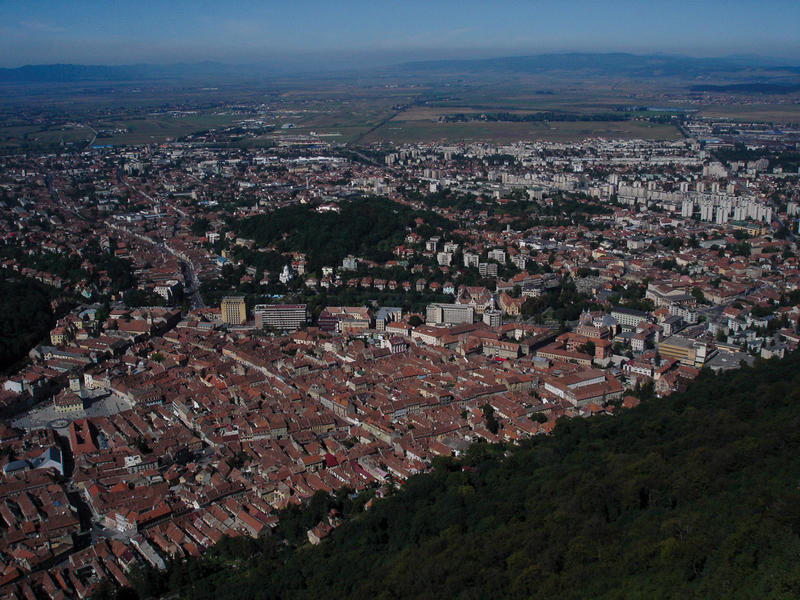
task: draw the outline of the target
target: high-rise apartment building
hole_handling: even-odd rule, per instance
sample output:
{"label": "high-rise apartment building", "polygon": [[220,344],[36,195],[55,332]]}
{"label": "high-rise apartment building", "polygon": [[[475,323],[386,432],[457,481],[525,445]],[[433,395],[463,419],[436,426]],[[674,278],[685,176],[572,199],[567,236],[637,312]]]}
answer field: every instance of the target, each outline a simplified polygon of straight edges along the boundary
{"label": "high-rise apartment building", "polygon": [[246,308],[244,296],[229,296],[223,298],[220,309],[221,313],[221,318],[224,323],[234,325],[240,325],[246,321]]}

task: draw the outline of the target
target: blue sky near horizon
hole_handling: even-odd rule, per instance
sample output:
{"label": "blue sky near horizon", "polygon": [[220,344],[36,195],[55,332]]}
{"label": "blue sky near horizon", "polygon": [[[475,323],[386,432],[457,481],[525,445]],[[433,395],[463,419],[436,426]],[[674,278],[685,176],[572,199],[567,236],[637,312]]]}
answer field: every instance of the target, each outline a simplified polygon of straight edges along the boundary
{"label": "blue sky near horizon", "polygon": [[141,62],[163,63],[210,60],[233,63],[283,61],[328,64],[335,66],[358,64],[374,65],[429,58],[477,57],[560,51],[594,51],[657,52],[705,56],[753,54],[800,60],[800,2],[787,0],[757,2],[736,0],[671,1],[532,0],[528,1],[422,0],[364,0],[225,1],[143,0],[123,2],[91,0],[0,0],[0,67],[47,63],[126,64]]}

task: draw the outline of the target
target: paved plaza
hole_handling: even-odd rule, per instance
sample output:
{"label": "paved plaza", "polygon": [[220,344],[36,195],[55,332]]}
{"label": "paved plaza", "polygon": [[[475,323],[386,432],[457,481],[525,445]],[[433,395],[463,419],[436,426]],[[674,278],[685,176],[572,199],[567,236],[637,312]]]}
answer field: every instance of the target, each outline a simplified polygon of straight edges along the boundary
{"label": "paved plaza", "polygon": [[65,412],[56,410],[51,398],[37,404],[24,414],[11,422],[14,427],[24,429],[35,429],[50,428],[58,430],[65,430],[71,421],[82,418],[91,417],[109,416],[133,408],[128,400],[107,390],[101,389],[87,391],[86,409]]}

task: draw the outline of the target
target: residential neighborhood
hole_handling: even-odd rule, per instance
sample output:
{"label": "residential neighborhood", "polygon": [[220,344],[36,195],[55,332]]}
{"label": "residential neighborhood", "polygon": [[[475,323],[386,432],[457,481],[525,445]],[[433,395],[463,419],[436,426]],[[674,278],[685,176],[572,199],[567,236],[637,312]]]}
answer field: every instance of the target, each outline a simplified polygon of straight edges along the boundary
{"label": "residential neighborhood", "polygon": [[[559,419],[610,416],[683,389],[705,369],[720,372],[797,349],[800,290],[796,237],[800,207],[798,175],[760,160],[723,162],[717,155],[739,142],[703,139],[719,126],[698,118],[686,126],[693,136],[679,141],[608,140],[562,143],[376,145],[359,157],[330,142],[288,133],[279,146],[267,149],[209,149],[210,132],[177,142],[129,147],[94,147],[78,153],[0,156],[0,266],[3,277],[44,286],[51,295],[49,335],[38,341],[1,380],[0,593],[5,597],[89,598],[104,579],[125,587],[132,564],[161,568],[172,559],[199,555],[225,536],[266,537],[277,526],[281,509],[302,504],[317,493],[374,491],[378,495],[431,468],[436,456],[461,456],[471,443],[511,443],[552,432]],[[371,207],[403,224],[387,238],[364,246],[349,234],[323,245],[302,229]],[[798,132],[757,145],[753,126],[743,123],[735,135],[750,136],[751,153],[796,144]],[[309,544],[318,544],[341,523],[335,514],[307,531]],[[269,239],[269,228],[282,218],[281,230]]]}

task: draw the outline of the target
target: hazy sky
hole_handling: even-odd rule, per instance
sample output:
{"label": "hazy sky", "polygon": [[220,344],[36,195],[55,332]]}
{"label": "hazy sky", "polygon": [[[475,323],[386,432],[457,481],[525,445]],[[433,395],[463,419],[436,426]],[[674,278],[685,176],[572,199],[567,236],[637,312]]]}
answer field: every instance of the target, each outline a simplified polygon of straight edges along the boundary
{"label": "hazy sky", "polygon": [[800,58],[800,4],[797,0],[763,1],[717,0],[663,2],[598,0],[527,1],[419,0],[304,0],[197,2],[177,0],[64,0],[54,1],[0,0],[0,65],[8,67],[44,63],[114,64],[211,60],[226,62],[282,61],[377,64],[432,57],[472,57],[571,50],[600,51],[665,52],[700,56],[745,53]]}

